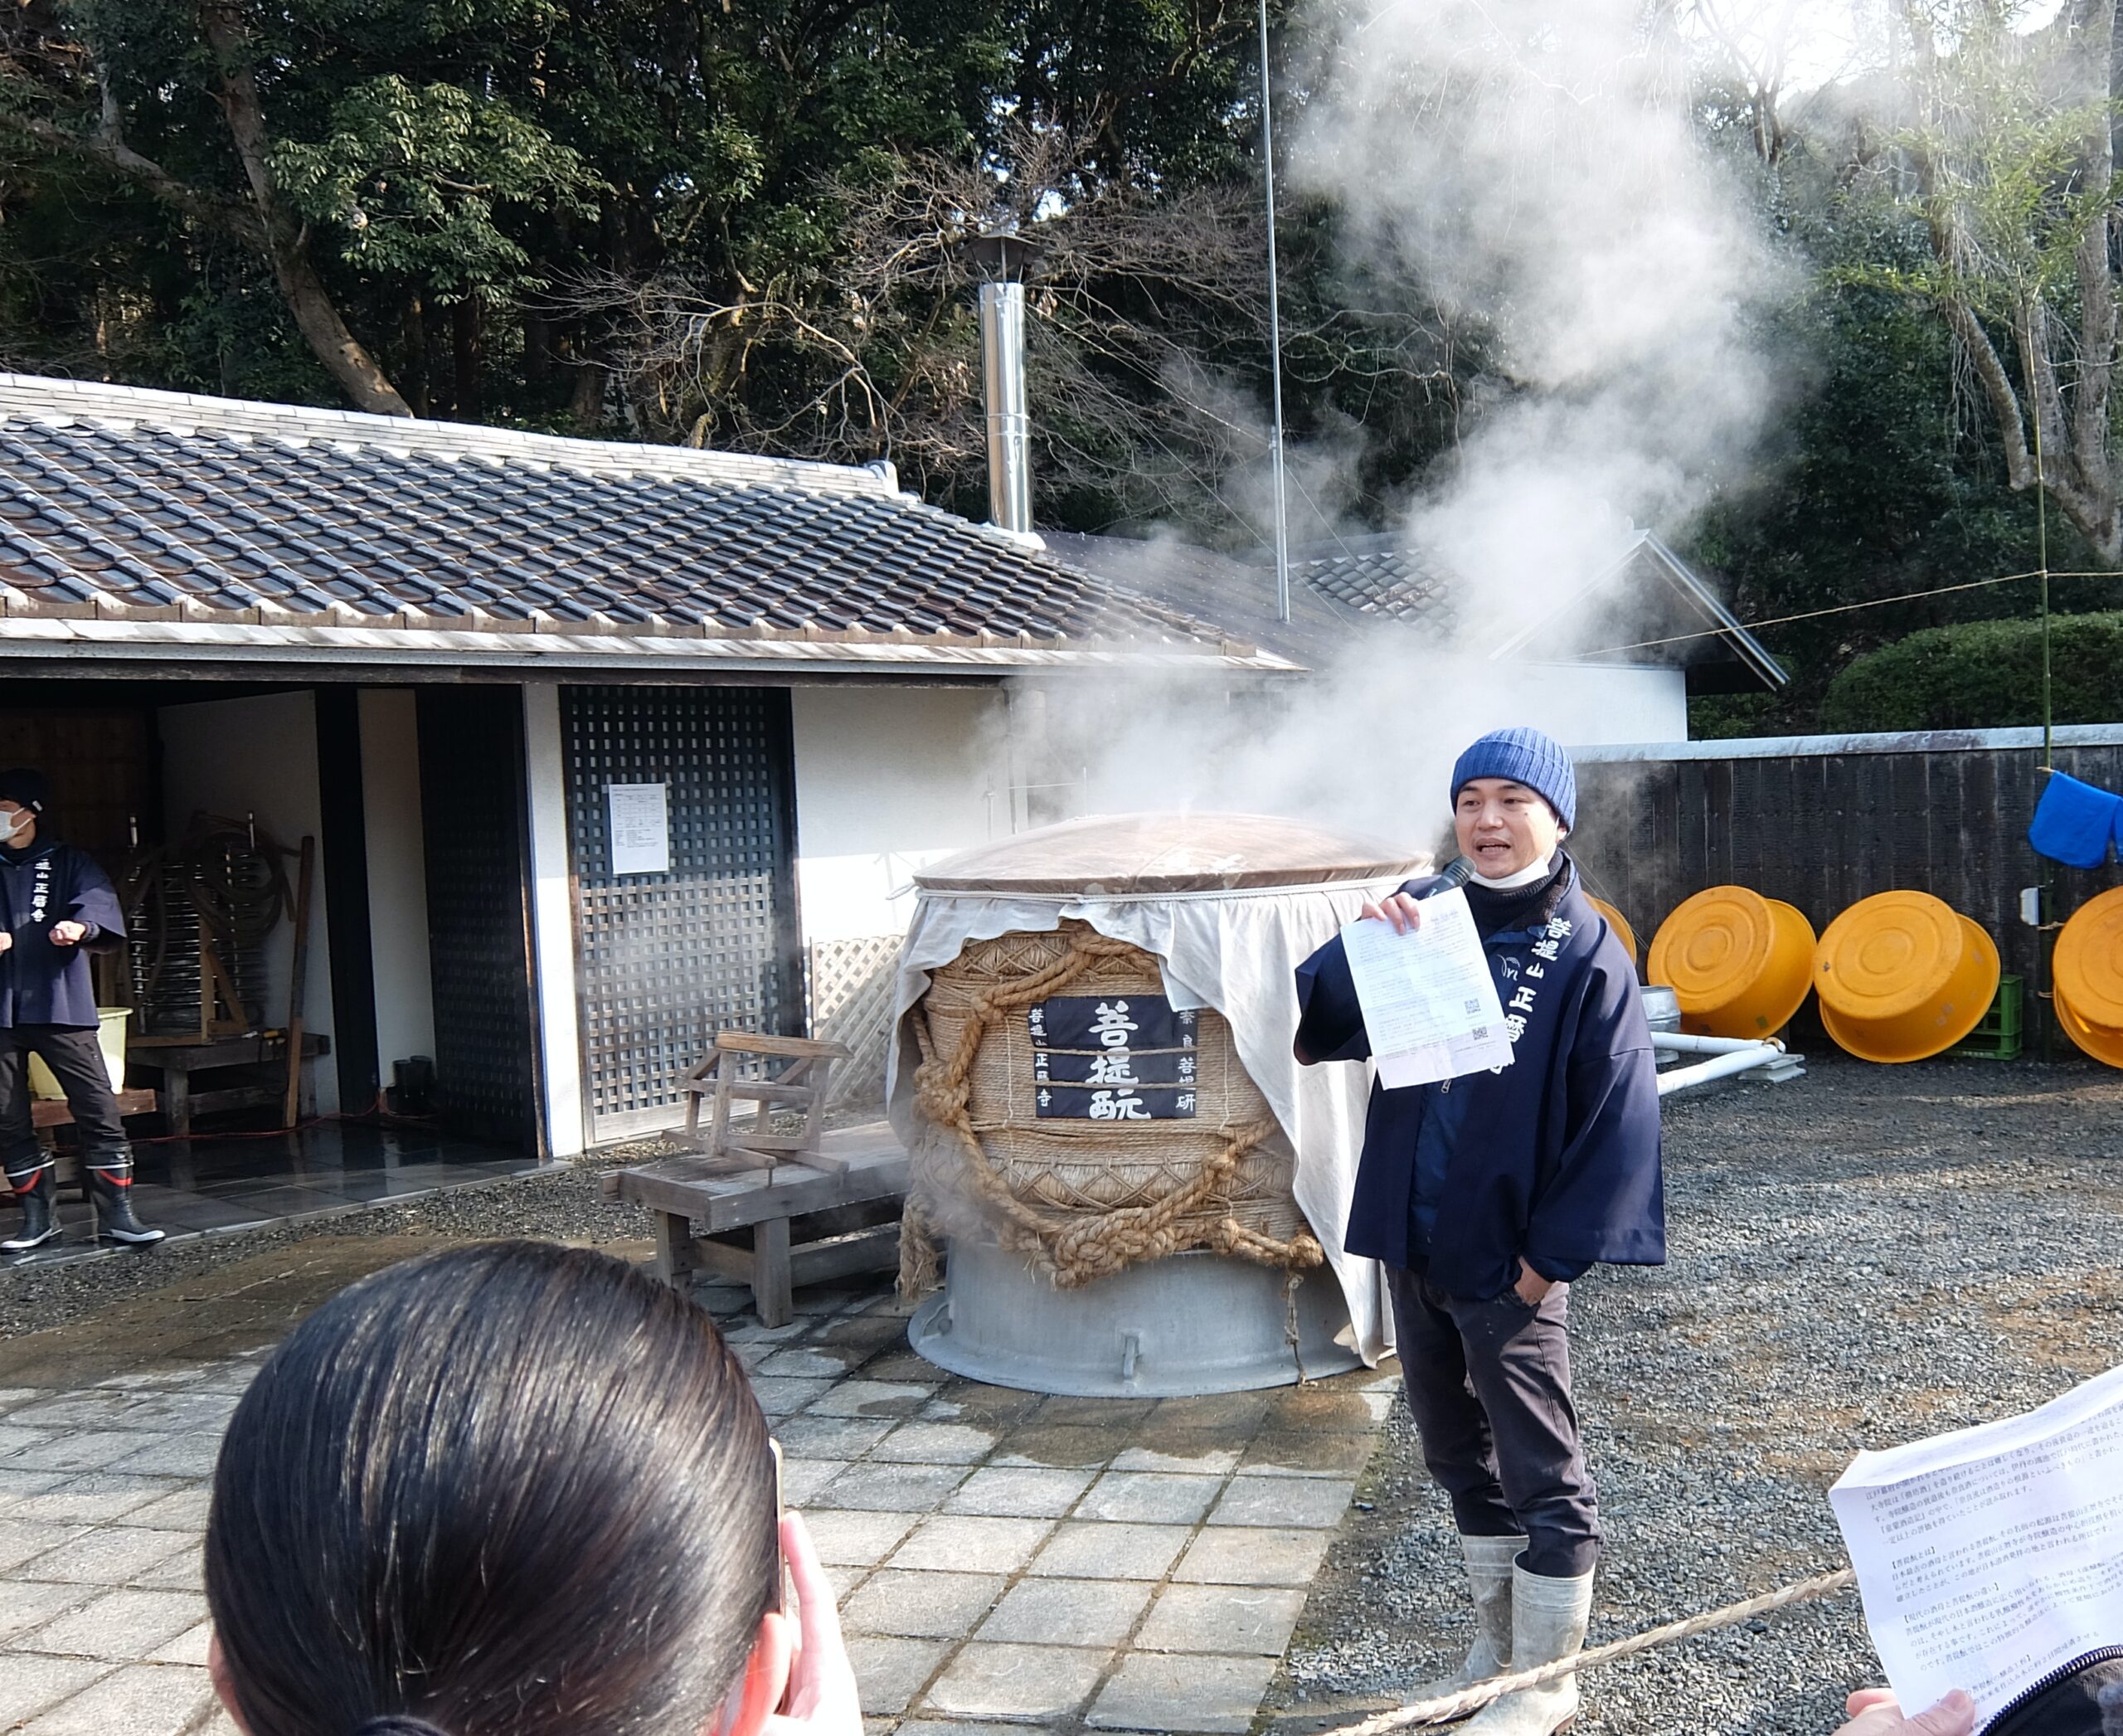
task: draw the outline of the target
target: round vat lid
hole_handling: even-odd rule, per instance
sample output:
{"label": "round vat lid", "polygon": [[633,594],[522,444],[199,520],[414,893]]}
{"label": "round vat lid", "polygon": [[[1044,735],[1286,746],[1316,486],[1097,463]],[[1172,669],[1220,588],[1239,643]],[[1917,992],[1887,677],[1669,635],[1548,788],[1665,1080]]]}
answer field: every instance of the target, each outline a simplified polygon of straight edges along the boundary
{"label": "round vat lid", "polygon": [[1815,977],[1823,1001],[1847,1018],[1874,1020],[1898,1017],[1924,1006],[1942,994],[1960,970],[1967,946],[1961,917],[1945,902],[1921,892],[1903,890],[1879,893],[1861,900],[1839,916],[1821,937],[1815,961]]}
{"label": "round vat lid", "polygon": [[1106,896],[1187,892],[1406,878],[1430,870],[1429,855],[1275,816],[1218,813],[1096,815],[1042,827],[970,849],[933,864],[914,877],[918,887],[934,892]]}
{"label": "round vat lid", "polygon": [[1766,897],[1749,888],[1729,885],[1709,887],[1675,907],[1653,939],[1645,970],[1649,981],[1674,988],[1686,1018],[1682,1028],[1699,1034],[1760,1038],[1781,1028],[1795,1014],[1808,992],[1815,935],[1803,913],[1783,901]]}
{"label": "round vat lid", "polygon": [[1633,927],[1618,908],[1603,900],[1587,894],[1588,902],[1609,923],[1629,956],[1633,967],[1638,964],[1640,956],[1639,943]]}
{"label": "round vat lid", "polygon": [[2057,998],[2085,1025],[2107,1034],[2111,1045],[2123,1039],[2123,887],[2101,892],[2074,913],[2058,936],[2054,951],[2053,975]]}

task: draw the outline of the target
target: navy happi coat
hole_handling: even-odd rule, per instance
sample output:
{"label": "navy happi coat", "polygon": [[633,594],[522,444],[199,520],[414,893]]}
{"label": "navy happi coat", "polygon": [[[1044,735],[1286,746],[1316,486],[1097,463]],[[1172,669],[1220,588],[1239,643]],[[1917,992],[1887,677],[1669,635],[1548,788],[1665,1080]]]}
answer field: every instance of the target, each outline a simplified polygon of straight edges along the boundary
{"label": "navy happi coat", "polygon": [[[1520,1257],[1549,1278],[1574,1278],[1595,1262],[1658,1265],[1665,1260],[1659,1122],[1654,1053],[1632,965],[1610,926],[1584,897],[1575,864],[1566,858],[1558,891],[1525,926],[1494,932],[1484,942],[1515,1047],[1512,1066],[1428,1086],[1388,1090],[1374,1082],[1346,1239],[1348,1252],[1421,1269],[1446,1293],[1478,1298],[1496,1296],[1517,1280]],[[1303,1052],[1314,1061],[1365,1060],[1372,1053],[1339,936],[1314,953],[1297,970]],[[1427,1247],[1411,1248],[1419,1151],[1443,1174],[1436,1190]],[[1419,897],[1437,883],[1426,877],[1402,888]]]}
{"label": "navy happi coat", "polygon": [[[0,956],[0,1029],[32,1024],[95,1028],[99,1021],[87,952],[107,951],[123,944],[124,917],[110,882],[88,853],[65,842],[40,839],[25,851],[0,849],[0,921],[12,937],[12,946]],[[85,922],[90,930],[85,940],[73,946],[55,946],[49,938],[51,925],[66,919]]]}

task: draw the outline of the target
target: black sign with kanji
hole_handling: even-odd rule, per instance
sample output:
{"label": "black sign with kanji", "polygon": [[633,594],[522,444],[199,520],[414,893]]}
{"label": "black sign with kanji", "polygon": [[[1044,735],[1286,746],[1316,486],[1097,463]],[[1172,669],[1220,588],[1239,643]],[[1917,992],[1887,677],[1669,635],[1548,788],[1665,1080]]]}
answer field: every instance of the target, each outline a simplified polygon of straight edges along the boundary
{"label": "black sign with kanji", "polygon": [[1198,1013],[1174,1009],[1162,995],[1060,996],[1033,1005],[1026,1013],[1033,1053],[1037,1116],[1042,1118],[1122,1121],[1193,1118],[1196,1113]]}

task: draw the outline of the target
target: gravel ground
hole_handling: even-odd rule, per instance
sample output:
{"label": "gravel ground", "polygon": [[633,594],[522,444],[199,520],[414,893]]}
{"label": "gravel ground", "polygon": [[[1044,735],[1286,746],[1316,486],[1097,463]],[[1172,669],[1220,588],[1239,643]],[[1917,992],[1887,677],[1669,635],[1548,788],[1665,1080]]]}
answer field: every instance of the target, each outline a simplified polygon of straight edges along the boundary
{"label": "gravel ground", "polygon": [[[2088,1064],[1933,1063],[1899,1070],[1827,1061],[1799,1081],[1675,1098],[1665,1116],[1670,1263],[1660,1270],[1600,1269],[1573,1296],[1574,1374],[1608,1540],[1590,1639],[1598,1644],[1846,1563],[1824,1492],[1855,1452],[2024,1411],[2123,1359],[2123,1075]],[[1316,1585],[1270,1701],[1286,1717],[1331,1723],[1398,1702],[1404,1690],[1456,1665],[1471,1636],[1462,1573],[1444,1498],[1428,1485],[1404,1411],[1397,1410],[1353,1516]],[[1824,1736],[1839,1724],[1846,1690],[1880,1678],[1853,1593],[1616,1664],[1586,1678],[1580,1733],[1791,1732]]]}

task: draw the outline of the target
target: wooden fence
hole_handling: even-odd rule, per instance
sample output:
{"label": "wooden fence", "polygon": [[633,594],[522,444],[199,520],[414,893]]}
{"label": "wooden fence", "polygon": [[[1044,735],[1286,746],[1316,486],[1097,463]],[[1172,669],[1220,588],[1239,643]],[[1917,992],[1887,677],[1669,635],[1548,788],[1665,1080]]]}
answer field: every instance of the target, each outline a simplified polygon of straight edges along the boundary
{"label": "wooden fence", "polygon": [[[2061,921],[2092,895],[2123,881],[2123,868],[2078,871],[2046,863],[2028,847],[2025,834],[2044,779],[2038,729],[1803,737],[1581,750],[1575,756],[1581,795],[1572,846],[1592,889],[1625,912],[1644,944],[1683,898],[1711,885],[1736,883],[1796,905],[1819,931],[1860,897],[1888,889],[1929,891],[1982,926],[1999,944],[2005,971],[2025,979],[2031,1012],[2046,981],[2040,936],[2019,919],[2020,890],[2054,874],[2053,920]],[[2111,790],[2123,791],[2123,725],[2061,727],[2055,734],[2055,768]]]}

